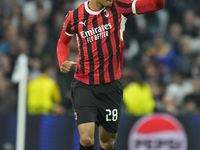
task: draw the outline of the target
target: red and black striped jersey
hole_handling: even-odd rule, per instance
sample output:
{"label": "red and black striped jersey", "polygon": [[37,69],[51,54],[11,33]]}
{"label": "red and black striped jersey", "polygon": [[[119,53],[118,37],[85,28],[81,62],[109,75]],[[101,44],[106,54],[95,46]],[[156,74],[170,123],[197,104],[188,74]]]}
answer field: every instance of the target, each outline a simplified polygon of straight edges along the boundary
{"label": "red and black striped jersey", "polygon": [[[87,84],[94,84],[107,83],[120,78],[123,59],[124,44],[123,39],[123,33],[125,29],[125,25],[127,18],[135,14],[140,14],[144,13],[158,10],[164,7],[164,0],[114,0],[111,7],[106,7],[98,11],[93,11],[88,7],[89,1],[87,1],[74,10],[68,12],[61,34],[58,44],[57,49],[59,64],[60,66],[67,58],[69,52],[68,47],[68,41],[62,43],[67,43],[65,48],[62,48],[61,44],[63,39],[64,39],[62,34],[65,34],[65,36],[72,36],[76,34],[79,52],[79,57],[75,74],[76,79],[83,82]],[[64,38],[66,39],[70,41],[72,38]],[[64,57],[60,55],[65,55]]]}

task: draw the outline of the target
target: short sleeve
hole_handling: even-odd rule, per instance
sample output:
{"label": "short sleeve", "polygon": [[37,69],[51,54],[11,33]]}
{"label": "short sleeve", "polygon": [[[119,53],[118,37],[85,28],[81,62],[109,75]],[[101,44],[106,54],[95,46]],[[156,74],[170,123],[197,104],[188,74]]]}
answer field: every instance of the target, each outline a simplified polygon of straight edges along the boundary
{"label": "short sleeve", "polygon": [[68,12],[68,13],[65,17],[65,22],[64,20],[63,26],[65,33],[69,36],[73,36],[75,34],[73,17],[73,13],[72,12]]}

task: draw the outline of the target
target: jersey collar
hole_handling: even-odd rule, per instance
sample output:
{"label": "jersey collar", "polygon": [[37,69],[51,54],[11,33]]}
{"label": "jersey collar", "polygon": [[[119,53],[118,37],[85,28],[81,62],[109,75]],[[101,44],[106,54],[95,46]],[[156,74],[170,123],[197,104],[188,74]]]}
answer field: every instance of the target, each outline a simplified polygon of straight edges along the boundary
{"label": "jersey collar", "polygon": [[85,10],[89,13],[93,15],[98,15],[101,11],[105,9],[105,7],[98,11],[95,11],[91,10],[88,6],[88,2],[90,1],[86,1],[85,4]]}

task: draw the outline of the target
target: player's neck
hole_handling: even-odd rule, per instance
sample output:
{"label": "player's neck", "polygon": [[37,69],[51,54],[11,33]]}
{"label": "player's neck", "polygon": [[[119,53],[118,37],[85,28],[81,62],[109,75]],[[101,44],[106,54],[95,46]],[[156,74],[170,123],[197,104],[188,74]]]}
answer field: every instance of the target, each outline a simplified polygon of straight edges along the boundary
{"label": "player's neck", "polygon": [[103,7],[104,9],[104,6],[97,2],[95,1],[97,0],[90,0],[88,6],[91,10],[98,11],[102,9]]}

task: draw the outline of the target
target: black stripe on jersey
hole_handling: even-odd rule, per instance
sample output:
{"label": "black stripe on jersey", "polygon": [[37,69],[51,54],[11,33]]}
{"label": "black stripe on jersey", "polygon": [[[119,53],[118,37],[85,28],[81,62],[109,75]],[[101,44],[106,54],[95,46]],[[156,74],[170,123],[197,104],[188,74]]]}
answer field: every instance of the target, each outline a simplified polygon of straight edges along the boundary
{"label": "black stripe on jersey", "polygon": [[[108,65],[109,69],[109,73],[110,81],[113,81],[114,80],[114,76],[113,63],[113,50],[111,42],[110,36],[106,39],[106,43],[109,55],[109,67]],[[101,15],[103,19],[103,24],[108,24],[108,19],[109,18],[105,17],[103,10],[101,13]],[[108,31],[108,35],[110,35],[110,30],[110,29],[106,31]]]}
{"label": "black stripe on jersey", "polygon": [[74,25],[76,33],[78,33],[78,25],[79,17],[78,12],[79,14],[79,9],[77,7],[74,11],[73,15]]}
{"label": "black stripe on jersey", "polygon": [[84,68],[85,70],[84,63],[84,58],[85,60],[83,48],[82,44],[83,46],[83,42],[79,34],[77,34],[80,42],[80,49],[81,57],[80,61],[79,61],[81,66],[81,70],[83,74],[85,73]]}
{"label": "black stripe on jersey", "polygon": [[[91,43],[87,43],[87,49],[89,60],[89,70],[90,68],[89,77],[89,84],[94,84],[94,63],[92,50]],[[89,16],[89,14],[84,8],[84,20],[82,21],[87,20],[88,20]],[[83,25],[83,31],[88,31],[88,29],[87,25]]]}
{"label": "black stripe on jersey", "polygon": [[120,55],[120,45],[119,41],[120,35],[118,35],[118,27],[117,29],[119,22],[118,21],[118,13],[115,6],[111,8],[113,9],[112,10],[113,14],[115,14],[116,12],[117,15],[113,15],[113,17],[115,27],[115,31],[114,32],[116,44],[117,52],[117,67],[119,67],[119,65],[120,61],[119,63]]}
{"label": "black stripe on jersey", "polygon": [[131,8],[132,7],[132,3],[129,4],[120,2],[121,1],[117,1],[117,5],[122,8]]}
{"label": "black stripe on jersey", "polygon": [[71,22],[70,20],[66,28],[65,32],[69,33],[70,35],[71,33]]}
{"label": "black stripe on jersey", "polygon": [[[104,70],[104,57],[103,53],[102,48],[101,38],[97,39],[99,40],[96,40],[98,54],[99,62],[99,71],[100,83],[105,83]],[[93,25],[93,29],[94,28],[98,27],[98,23],[97,18],[95,15],[92,21]]]}
{"label": "black stripe on jersey", "polygon": [[[79,38],[80,44],[80,48],[81,58],[80,62],[81,68],[82,73],[84,74],[84,59],[85,59],[84,55],[83,46],[83,42],[79,34],[77,34]],[[78,12],[79,11],[78,8],[74,10],[73,18],[74,20],[74,24],[76,32],[76,33],[80,33],[78,31],[78,23],[79,19]]]}
{"label": "black stripe on jersey", "polygon": [[130,18],[128,17],[134,14],[132,13],[123,13],[123,17],[124,15],[126,18]]}

